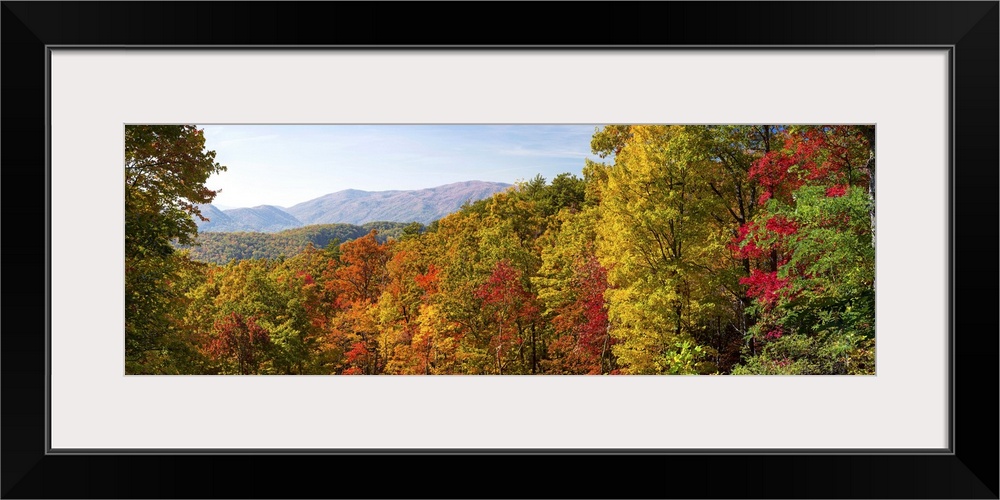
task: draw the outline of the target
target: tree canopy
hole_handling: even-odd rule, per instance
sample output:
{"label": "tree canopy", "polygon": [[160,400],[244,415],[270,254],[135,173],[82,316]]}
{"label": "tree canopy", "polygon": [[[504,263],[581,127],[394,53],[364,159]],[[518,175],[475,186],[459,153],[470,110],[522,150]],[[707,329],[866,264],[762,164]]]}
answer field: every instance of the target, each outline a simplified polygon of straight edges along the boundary
{"label": "tree canopy", "polygon": [[226,169],[215,161],[215,152],[205,150],[205,140],[201,131],[192,125],[128,125],[125,129],[124,201],[125,207],[125,299],[126,315],[125,342],[127,363],[148,364],[142,361],[163,353],[165,340],[175,331],[174,309],[179,306],[180,296],[175,287],[179,274],[190,263],[176,256],[173,243],[191,243],[198,232],[193,218],[201,215],[197,205],[213,200],[217,192],[206,188],[205,183],[212,174]]}
{"label": "tree canopy", "polygon": [[193,253],[197,204],[210,201],[215,193],[203,185],[211,174],[222,170],[195,127],[131,127],[126,130],[126,368],[129,373],[268,374],[873,374],[875,349],[873,127],[738,125],[729,126],[611,125],[595,131],[590,147],[604,162],[585,161],[581,177],[563,173],[550,181],[539,176],[463,208],[427,226],[397,223],[347,227],[319,226],[270,236],[230,234],[199,238],[207,244],[201,253]]}

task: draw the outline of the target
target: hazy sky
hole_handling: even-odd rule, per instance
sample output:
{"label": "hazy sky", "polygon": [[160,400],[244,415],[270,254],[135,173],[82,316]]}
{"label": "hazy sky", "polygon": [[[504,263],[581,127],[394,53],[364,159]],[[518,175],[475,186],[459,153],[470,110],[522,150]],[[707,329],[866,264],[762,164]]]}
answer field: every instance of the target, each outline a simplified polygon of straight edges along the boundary
{"label": "hazy sky", "polygon": [[250,207],[265,204],[287,207],[333,192],[351,188],[371,191],[421,189],[461,181],[476,180],[512,183],[542,174],[548,181],[563,171],[581,176],[585,158],[601,161],[590,149],[590,139],[598,125],[203,125],[198,126],[204,129],[207,149],[217,151],[216,160],[229,169],[208,179],[207,187],[221,190],[212,203],[225,208]]}

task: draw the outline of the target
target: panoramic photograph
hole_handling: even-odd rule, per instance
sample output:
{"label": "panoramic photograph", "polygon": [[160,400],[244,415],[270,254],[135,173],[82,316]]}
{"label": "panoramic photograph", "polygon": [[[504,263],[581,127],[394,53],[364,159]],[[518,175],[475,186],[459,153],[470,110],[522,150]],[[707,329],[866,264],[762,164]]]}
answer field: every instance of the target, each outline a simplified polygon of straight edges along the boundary
{"label": "panoramic photograph", "polygon": [[875,125],[691,125],[657,124],[491,125],[181,125],[125,125],[125,300],[124,371],[130,375],[875,375]]}

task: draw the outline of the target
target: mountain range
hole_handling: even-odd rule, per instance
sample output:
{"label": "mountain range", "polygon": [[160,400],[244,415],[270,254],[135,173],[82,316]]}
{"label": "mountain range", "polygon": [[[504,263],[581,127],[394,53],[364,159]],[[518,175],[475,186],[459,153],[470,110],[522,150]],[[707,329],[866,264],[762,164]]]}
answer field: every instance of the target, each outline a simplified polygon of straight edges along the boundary
{"label": "mountain range", "polygon": [[418,222],[425,225],[458,210],[464,203],[477,201],[509,188],[512,184],[478,181],[465,181],[431,188],[416,190],[369,191],[349,189],[332,193],[286,208],[270,205],[222,210],[210,204],[200,205],[202,213],[209,221],[196,220],[200,232],[275,232],[309,225],[337,223],[359,225],[375,221],[408,222]]}

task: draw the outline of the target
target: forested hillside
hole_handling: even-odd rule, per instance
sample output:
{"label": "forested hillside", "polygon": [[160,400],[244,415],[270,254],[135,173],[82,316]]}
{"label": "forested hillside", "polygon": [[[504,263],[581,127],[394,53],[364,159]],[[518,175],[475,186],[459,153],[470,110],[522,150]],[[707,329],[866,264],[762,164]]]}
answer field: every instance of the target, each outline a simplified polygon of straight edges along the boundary
{"label": "forested hillside", "polygon": [[[383,226],[330,246],[342,226],[319,226],[324,236],[289,237],[281,259],[251,257],[222,265],[199,262],[169,244],[174,238],[189,246],[196,233],[190,217],[215,194],[202,185],[210,173],[221,169],[195,127],[126,127],[126,372],[139,374],[874,374],[875,359],[874,218],[874,126],[718,126],[612,125],[595,132],[590,146],[607,162],[586,162],[580,175],[564,174],[548,180],[538,177],[453,212],[421,230],[410,225],[387,239]],[[314,242],[296,254],[300,242]]]}
{"label": "forested hillside", "polygon": [[322,249],[331,244],[339,244],[364,236],[374,229],[378,232],[378,241],[383,242],[389,238],[397,239],[403,235],[404,231],[419,232],[425,227],[419,223],[371,222],[360,226],[348,224],[326,224],[306,226],[274,233],[252,232],[209,232],[199,233],[193,245],[176,245],[179,249],[188,251],[190,258],[197,261],[224,264],[234,260],[257,259],[275,259],[296,255],[310,246]]}

